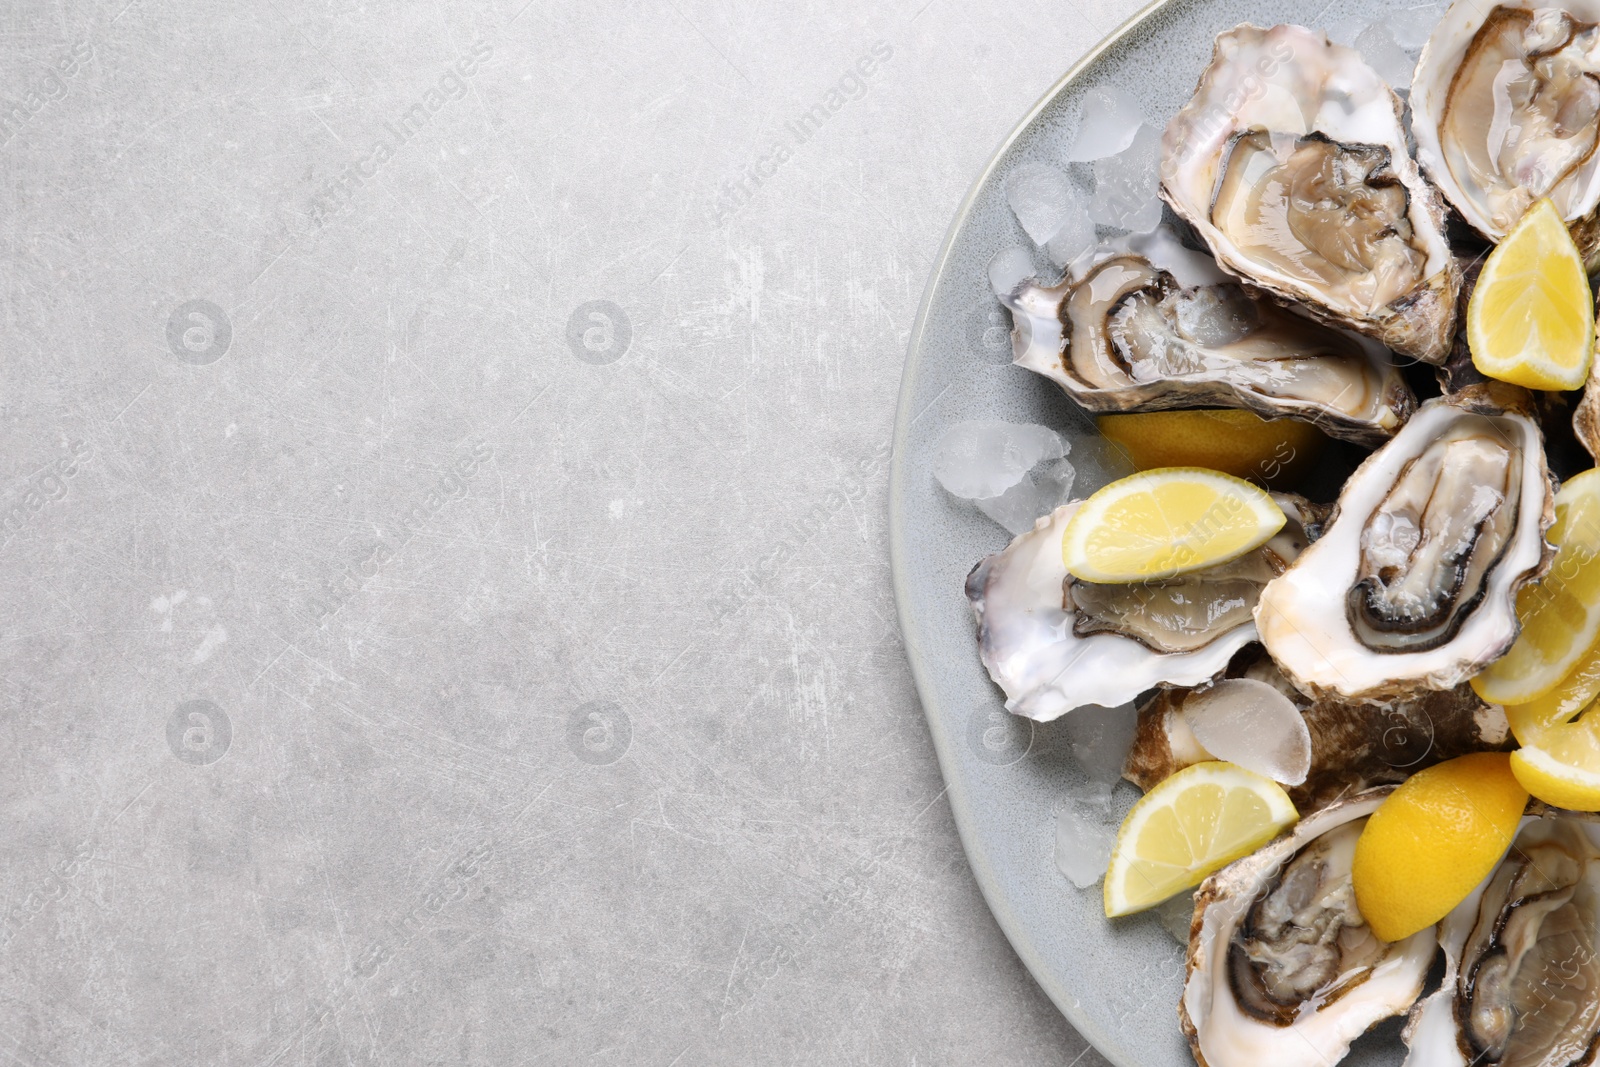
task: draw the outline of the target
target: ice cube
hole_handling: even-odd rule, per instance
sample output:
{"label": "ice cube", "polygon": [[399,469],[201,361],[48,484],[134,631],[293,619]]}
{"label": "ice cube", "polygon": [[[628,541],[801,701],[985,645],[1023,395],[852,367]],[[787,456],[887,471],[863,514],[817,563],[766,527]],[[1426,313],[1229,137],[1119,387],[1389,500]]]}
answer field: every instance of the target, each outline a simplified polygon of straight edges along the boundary
{"label": "ice cube", "polygon": [[1156,906],[1153,910],[1165,931],[1180,945],[1187,946],[1190,940],[1190,930],[1194,909],[1194,892],[1190,890],[1182,893]]}
{"label": "ice cube", "polygon": [[1234,280],[1220,269],[1212,255],[1186,247],[1170,229],[1164,226],[1159,226],[1146,234],[1130,234],[1124,242],[1128,250],[1143,257],[1153,265],[1172,274],[1179,284],[1187,288],[1215,285]]}
{"label": "ice cube", "polygon": [[1400,44],[1386,21],[1378,21],[1368,26],[1356,38],[1355,45],[1370,66],[1396,91],[1409,91],[1416,62]]}
{"label": "ice cube", "polygon": [[1104,875],[1114,849],[1118,827],[1111,813],[1109,794],[1103,799],[1072,792],[1065,800],[1056,817],[1055,858],[1058,869],[1078,888],[1085,889],[1095,885]]}
{"label": "ice cube", "polygon": [[1092,216],[1096,224],[1137,233],[1147,233],[1159,225],[1164,214],[1158,194],[1161,135],[1149,125],[1141,125],[1127,148],[1119,154],[1099,160],[1094,165],[1096,184]]}
{"label": "ice cube", "polygon": [[1370,23],[1364,20],[1347,18],[1331,24],[1324,30],[1327,36],[1332,43],[1349,47],[1356,47],[1356,40]]}
{"label": "ice cube", "polygon": [[1016,536],[1033,529],[1037,519],[1052,512],[1072,499],[1075,470],[1073,465],[1067,458],[1042,462],[1024,475],[1021,480],[996,498],[974,500],[978,509]]}
{"label": "ice cube", "polygon": [[1224,680],[1187,698],[1183,707],[1184,719],[1195,737],[1210,754],[1287,785],[1298,785],[1306,781],[1311,759],[1311,738],[1302,713],[1283,693],[1268,683],[1246,678]]}
{"label": "ice cube", "polygon": [[1050,259],[1056,266],[1069,269],[1087,258],[1096,248],[1097,237],[1094,223],[1085,204],[1082,210],[1069,215],[1046,246]]}
{"label": "ice cube", "polygon": [[1113,482],[1135,473],[1135,467],[1130,456],[1121,446],[1097,434],[1072,435],[1067,441],[1075,470],[1074,498],[1084,499]]}
{"label": "ice cube", "polygon": [[1023,228],[1037,246],[1045,246],[1071,216],[1087,214],[1084,199],[1072,186],[1066,174],[1054,167],[1041,163],[1022,163],[1007,178],[1005,189],[1008,203]]}
{"label": "ice cube", "polygon": [[1029,249],[1019,245],[1003,249],[992,258],[988,267],[989,280],[995,294],[1003,298],[1009,296],[1022,282],[1034,277],[1037,273],[1032,254]]}
{"label": "ice cube", "polygon": [[1060,460],[1067,455],[1068,447],[1056,433],[1046,427],[1030,424],[1013,424],[996,421],[967,421],[952,427],[940,440],[934,462],[935,475],[944,487],[955,496],[970,500],[983,500],[998,497],[1019,483],[1035,467],[1046,460]]}
{"label": "ice cube", "polygon": [[1441,2],[1424,4],[1398,9],[1386,17],[1385,21],[1398,44],[1408,52],[1416,52],[1421,50],[1442,17],[1447,4]]}
{"label": "ice cube", "polygon": [[1110,708],[1090,705],[1075,710],[1063,720],[1062,725],[1076,762],[1085,775],[1086,787],[1109,798],[1112,789],[1120,778],[1133,742],[1137,721],[1137,711],[1134,704]]}
{"label": "ice cube", "polygon": [[1080,121],[1076,137],[1063,156],[1068,162],[1090,162],[1120,153],[1130,145],[1140,125],[1144,120],[1140,107],[1131,95],[1113,87],[1101,85],[1092,87],[1085,92],[1082,101]]}

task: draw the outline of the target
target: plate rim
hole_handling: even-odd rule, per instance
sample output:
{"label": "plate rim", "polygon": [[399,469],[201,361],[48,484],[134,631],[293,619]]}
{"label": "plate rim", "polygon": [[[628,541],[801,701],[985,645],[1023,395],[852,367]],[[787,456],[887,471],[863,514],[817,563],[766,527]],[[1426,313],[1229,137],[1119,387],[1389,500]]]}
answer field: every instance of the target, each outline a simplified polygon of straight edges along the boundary
{"label": "plate rim", "polygon": [[1037,984],[1078,1034],[1117,1067],[1139,1067],[1112,1036],[1094,1024],[1073,996],[1055,982],[1040,955],[1022,935],[1019,922],[1006,903],[994,872],[975,852],[969,807],[972,802],[960,777],[951,773],[950,736],[931,709],[933,687],[926,654],[909,622],[910,595],[905,537],[906,497],[905,447],[915,415],[910,410],[922,366],[921,354],[934,295],[948,271],[957,236],[971,218],[978,199],[1013,146],[1056,99],[1107,53],[1119,46],[1161,11],[1184,4],[1187,0],[1151,0],[1091,48],[1046,90],[991,154],[957,208],[932,265],[908,342],[893,427],[888,506],[891,579],[901,637],[923,715],[931,734],[959,840],[982,897],[1009,944]]}

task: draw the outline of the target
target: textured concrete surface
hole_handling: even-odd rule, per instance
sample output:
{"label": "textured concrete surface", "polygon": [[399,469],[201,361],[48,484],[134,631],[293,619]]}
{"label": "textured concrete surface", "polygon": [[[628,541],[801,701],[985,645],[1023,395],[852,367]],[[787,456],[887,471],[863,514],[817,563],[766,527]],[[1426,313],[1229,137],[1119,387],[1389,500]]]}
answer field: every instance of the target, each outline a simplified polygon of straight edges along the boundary
{"label": "textured concrete surface", "polygon": [[1096,1064],[1009,951],[969,876],[896,634],[885,541],[887,446],[906,339],[931,261],[961,197],[1000,139],[1055,78],[1137,4],[730,2],[357,4],[26,1],[0,13],[0,242],[5,262],[0,394],[0,638],[0,1061],[23,1064]]}

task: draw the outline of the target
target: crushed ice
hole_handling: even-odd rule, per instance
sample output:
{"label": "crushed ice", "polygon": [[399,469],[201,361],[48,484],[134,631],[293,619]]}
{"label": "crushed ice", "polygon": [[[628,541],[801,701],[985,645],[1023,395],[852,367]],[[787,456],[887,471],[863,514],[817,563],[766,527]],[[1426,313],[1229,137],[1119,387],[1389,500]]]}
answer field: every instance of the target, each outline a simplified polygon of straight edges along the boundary
{"label": "crushed ice", "polygon": [[1294,703],[1274,686],[1256,679],[1223,679],[1211,688],[1191,694],[1183,704],[1183,717],[1196,739],[1210,754],[1287,785],[1300,785],[1306,780],[1311,764],[1311,737],[1303,716]]}
{"label": "crushed ice", "polygon": [[1147,233],[1159,225],[1163,216],[1162,203],[1158,196],[1161,143],[1161,134],[1151,126],[1141,124],[1128,147],[1118,154],[1094,162],[1096,188],[1091,211],[1094,222],[1104,227],[1138,233]]}
{"label": "crushed ice", "polygon": [[1383,20],[1387,25],[1400,46],[1408,52],[1420,52],[1443,16],[1448,5],[1444,0],[1434,3],[1427,3],[1406,7],[1393,12]]}
{"label": "crushed ice", "polygon": [[1390,24],[1384,19],[1367,26],[1356,38],[1355,47],[1371,67],[1396,91],[1409,91],[1416,63],[1416,57],[1407,53],[1397,40]]}
{"label": "crushed ice", "polygon": [[1029,162],[1018,166],[1007,178],[1005,189],[1009,206],[1032,241],[1042,247],[1055,235],[1067,217],[1077,205],[1077,195],[1065,173],[1046,164]]}
{"label": "crushed ice", "polygon": [[992,258],[988,267],[988,275],[992,289],[997,297],[1005,298],[1011,294],[1021,283],[1034,277],[1036,273],[1032,252],[1025,247],[1019,245],[1003,249]]}
{"label": "crushed ice", "polygon": [[1153,909],[1162,927],[1179,945],[1186,946],[1190,941],[1190,931],[1194,910],[1194,891],[1190,890],[1182,893],[1158,905]]}
{"label": "crushed ice", "polygon": [[1085,499],[1111,483],[1132,475],[1136,469],[1127,451],[1121,446],[1097,434],[1071,435],[1067,440],[1075,469],[1075,478],[1072,490],[1074,499]]}
{"label": "crushed ice", "polygon": [[1039,425],[970,420],[953,426],[940,440],[934,460],[934,475],[951,495],[974,502],[978,509],[1015,535],[1032,529],[1036,520],[1072,498],[1076,470],[1066,458],[1072,446],[1053,430]]}
{"label": "crushed ice", "polygon": [[1091,162],[1121,153],[1129,147],[1144,118],[1138,103],[1128,93],[1110,86],[1100,85],[1086,89],[1082,99],[1080,124],[1076,136],[1063,157],[1069,162]]}
{"label": "crushed ice", "polygon": [[1078,888],[1090,888],[1103,877],[1113,850],[1120,822],[1112,808],[1112,795],[1133,740],[1137,716],[1132,704],[1114,708],[1089,706],[1078,709],[1062,720],[1075,761],[1083,775],[1083,781],[1070,788],[1056,816],[1055,856],[1058,869]]}
{"label": "crushed ice", "polygon": [[1352,20],[1334,24],[1327,31],[1329,38],[1336,43],[1357,49],[1366,61],[1399,93],[1408,92],[1420,52],[1449,5],[1444,2],[1404,6],[1392,11],[1382,18],[1368,22]]}
{"label": "crushed ice", "polygon": [[1059,267],[1070,267],[1093,251],[1097,238],[1088,198],[1075,187],[1063,171],[1043,163],[1031,162],[1019,165],[1007,179],[1005,188],[1008,204],[1030,239],[1037,247],[1046,249],[1053,263]]}
{"label": "crushed ice", "polygon": [[1080,202],[1076,210],[1067,216],[1061,227],[1045,246],[1051,260],[1057,267],[1072,268],[1094,251],[1097,240],[1095,225],[1087,209],[1087,205]]}
{"label": "crushed ice", "polygon": [[1172,230],[1162,225],[1148,233],[1130,235],[1122,242],[1130,252],[1141,256],[1154,266],[1171,273],[1180,285],[1186,288],[1212,286],[1235,280],[1221,270],[1211,254],[1187,248]]}

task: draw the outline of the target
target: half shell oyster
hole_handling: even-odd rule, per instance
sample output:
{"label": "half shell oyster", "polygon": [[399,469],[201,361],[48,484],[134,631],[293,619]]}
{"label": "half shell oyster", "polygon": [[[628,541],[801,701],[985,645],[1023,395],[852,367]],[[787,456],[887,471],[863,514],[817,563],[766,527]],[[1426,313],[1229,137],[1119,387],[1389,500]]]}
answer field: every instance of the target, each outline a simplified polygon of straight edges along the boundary
{"label": "half shell oyster", "polygon": [[1262,641],[1287,678],[1309,696],[1378,702],[1428,689],[1451,690],[1506,653],[1519,633],[1515,598],[1523,584],[1542,575],[1553,552],[1543,536],[1554,521],[1553,491],[1540,429],[1524,391],[1495,384],[1428,401],[1393,440],[1367,459],[1348,480],[1323,535],[1263,591],[1255,613]]}
{"label": "half shell oyster", "polygon": [[1079,280],[1046,287],[1027,281],[1005,300],[1013,315],[1015,363],[1053,380],[1082,407],[1093,412],[1151,411],[1182,407],[1244,407],[1268,419],[1291,416],[1313,422],[1330,435],[1374,446],[1391,436],[1417,406],[1386,348],[1368,339],[1323,325],[1254,297],[1233,280],[1185,288],[1166,270],[1130,253],[1096,264]]}
{"label": "half shell oyster", "polygon": [[1443,232],[1443,205],[1410,156],[1397,96],[1354,50],[1330,43],[1324,34],[1291,24],[1264,29],[1245,24],[1218,36],[1215,55],[1194,96],[1166,128],[1161,169],[1161,195],[1206,241],[1221,266],[1281,300],[1302,302],[1318,319],[1374,337],[1393,350],[1434,364],[1445,361],[1453,339],[1460,272]]}
{"label": "half shell oyster", "polygon": [[1508,854],[1491,876],[1439,924],[1439,939],[1447,959],[1442,988],[1418,1005],[1405,1033],[1408,1067],[1569,1067],[1594,1063],[1600,1042],[1600,828],[1566,815],[1526,819]]}
{"label": "half shell oyster", "polygon": [[1321,517],[1318,509],[1297,497],[1276,495],[1290,521],[1268,544],[1236,561],[1167,581],[1116,586],[1078,583],[1066,572],[1061,547],[1065,527],[1082,502],[1068,504],[1037,521],[1035,529],[1018,537],[1005,550],[980,562],[967,578],[966,591],[977,619],[980,656],[993,681],[1005,692],[1009,712],[1039,721],[1049,721],[1082,706],[1118,707],[1159,686],[1196,686],[1222,673],[1236,653],[1257,638],[1252,611],[1262,586],[1287,568],[1309,542],[1305,527]]}
{"label": "half shell oyster", "polygon": [[1558,7],[1531,0],[1504,0],[1498,3],[1454,3],[1431,35],[1417,66],[1410,100],[1419,159],[1426,172],[1467,223],[1492,242],[1502,240],[1537,198],[1551,197],[1593,270],[1600,253],[1600,43],[1600,0],[1569,0]]}
{"label": "half shell oyster", "polygon": [[1407,1013],[1420,995],[1438,943],[1434,927],[1397,943],[1383,942],[1370,932],[1356,906],[1350,872],[1356,841],[1368,818],[1392,789],[1380,789],[1331,805],[1303,818],[1292,833],[1206,879],[1197,892],[1185,985],[1179,1009],[1180,1021],[1200,1067],[1326,1067],[1342,1058],[1356,1038],[1382,1019]]}

